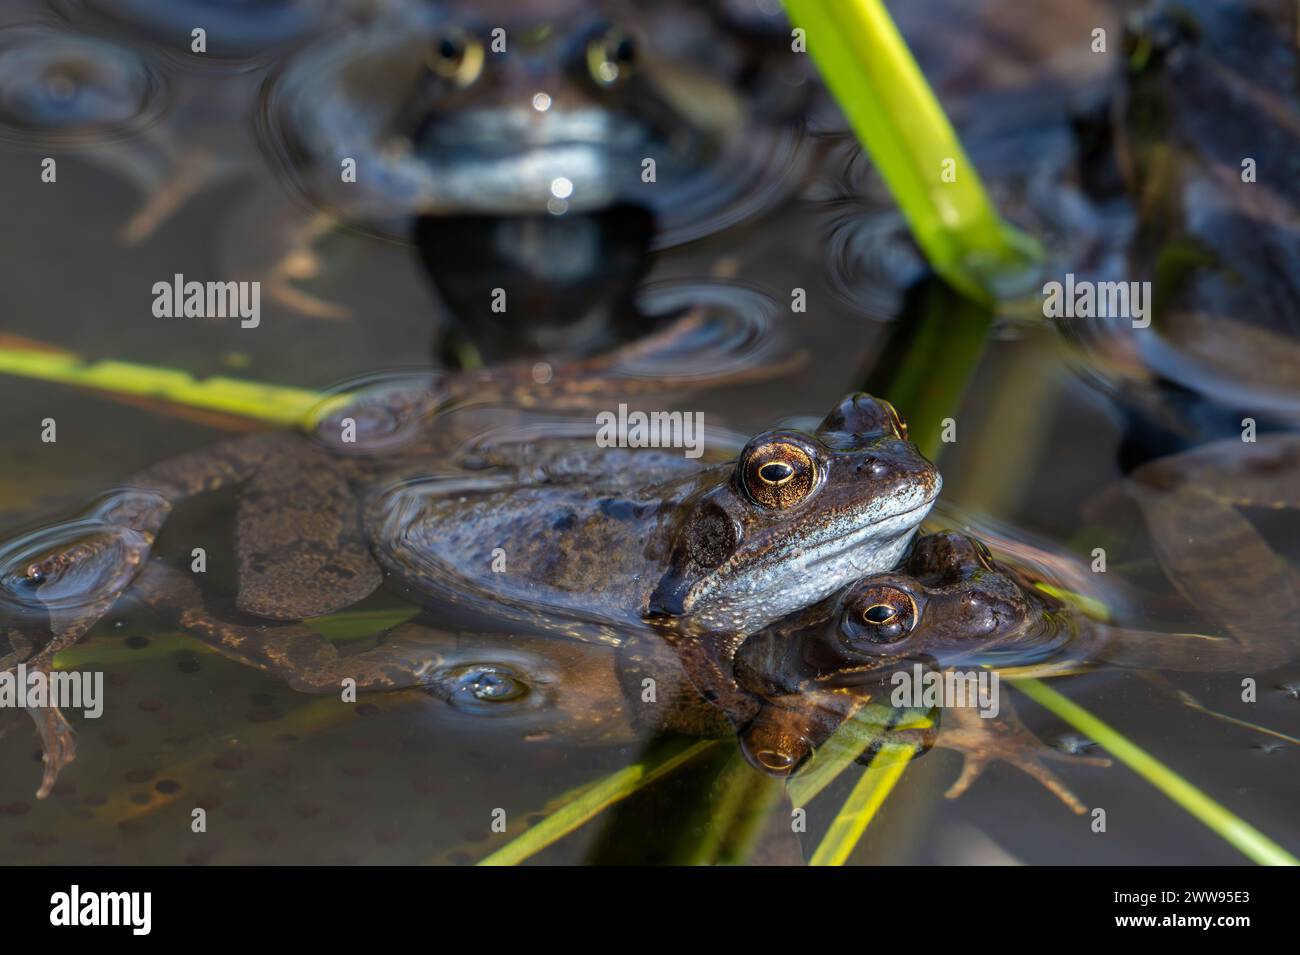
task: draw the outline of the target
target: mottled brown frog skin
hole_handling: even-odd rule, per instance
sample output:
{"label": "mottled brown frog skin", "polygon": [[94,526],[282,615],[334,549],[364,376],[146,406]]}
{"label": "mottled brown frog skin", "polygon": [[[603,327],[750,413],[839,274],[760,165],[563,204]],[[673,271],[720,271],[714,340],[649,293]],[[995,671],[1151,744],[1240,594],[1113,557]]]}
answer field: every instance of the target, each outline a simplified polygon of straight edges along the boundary
{"label": "mottled brown frog skin", "polygon": [[[857,577],[895,564],[938,493],[940,477],[903,437],[903,425],[892,407],[862,394],[846,398],[813,434],[772,431],[753,440],[734,464],[702,466],[690,459],[571,446],[553,456],[526,445],[485,462],[497,465],[495,485],[474,508],[444,497],[393,496],[393,478],[455,472],[453,450],[465,436],[439,428],[402,433],[401,426],[427,397],[401,391],[370,408],[349,408],[324,422],[317,440],[289,435],[259,435],[166,462],[136,476],[131,508],[121,508],[107,528],[143,542],[130,553],[140,566],[172,507],[195,494],[235,485],[242,486],[236,533],[239,611],[269,620],[296,621],[346,608],[374,591],[388,574],[400,588],[419,596],[442,586],[429,569],[440,564],[458,589],[473,589],[532,620],[541,612],[584,618],[606,630],[652,617],[663,630],[701,628],[745,634]],[[292,668],[293,661],[321,658],[301,649],[311,638],[299,631],[252,626],[219,632],[248,663]],[[63,549],[17,569],[14,585],[33,606],[103,557],[109,549]],[[28,664],[48,666],[55,652],[75,641],[106,611],[131,578],[126,574],[95,590],[55,635],[16,643],[43,648]],[[43,792],[72,750],[71,734],[65,723],[54,729]],[[356,444],[338,444],[336,427],[350,417],[360,433]],[[497,548],[517,573],[492,573]],[[459,468],[461,476],[485,473]]]}
{"label": "mottled brown frog skin", "polygon": [[[734,461],[705,466],[669,455],[617,454],[591,447],[542,466],[540,479],[526,486],[444,491],[436,481],[407,483],[370,500],[373,551],[386,570],[422,592],[473,592],[503,605],[616,627],[649,619],[677,630],[679,620],[699,629],[744,635],[827,594],[852,579],[895,564],[940,490],[939,475],[903,436],[903,426],[890,406],[862,394],[846,398],[812,434],[780,429],[754,437]],[[619,463],[613,474],[595,464],[601,459]]]}

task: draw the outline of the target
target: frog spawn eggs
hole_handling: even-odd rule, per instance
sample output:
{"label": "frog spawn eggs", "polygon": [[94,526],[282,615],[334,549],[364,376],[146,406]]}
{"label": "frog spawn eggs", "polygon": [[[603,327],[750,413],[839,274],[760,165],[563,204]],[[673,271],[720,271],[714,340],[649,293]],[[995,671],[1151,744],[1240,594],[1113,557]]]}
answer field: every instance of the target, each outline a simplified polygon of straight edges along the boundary
{"label": "frog spawn eggs", "polygon": [[162,80],[146,61],[132,51],[98,39],[37,27],[19,27],[0,30],[0,134],[16,139],[38,141],[110,138],[127,134],[148,121],[161,104]]}

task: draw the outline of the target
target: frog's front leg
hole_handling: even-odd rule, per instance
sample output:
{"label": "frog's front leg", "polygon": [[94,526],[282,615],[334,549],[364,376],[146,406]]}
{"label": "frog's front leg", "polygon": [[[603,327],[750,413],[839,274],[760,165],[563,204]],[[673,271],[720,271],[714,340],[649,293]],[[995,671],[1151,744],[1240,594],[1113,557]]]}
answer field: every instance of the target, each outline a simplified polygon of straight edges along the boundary
{"label": "frog's front leg", "polygon": [[317,213],[289,240],[290,246],[279,261],[270,269],[264,281],[269,299],[303,317],[332,320],[344,320],[351,317],[352,311],[345,306],[314,296],[298,287],[295,282],[316,278],[322,271],[321,259],[314,246],[319,239],[337,226],[337,221],[323,213]]}
{"label": "frog's front leg", "polygon": [[722,713],[737,730],[744,728],[759,714],[761,705],[758,699],[739,685],[735,673],[735,656],[745,636],[728,633],[679,633],[664,631],[664,638],[673,651],[688,679],[700,695]]}
{"label": "frog's front leg", "polygon": [[1059,778],[1043,763],[1043,759],[1098,766],[1110,766],[1110,760],[1103,757],[1068,756],[1042,743],[1025,728],[1016,715],[1008,700],[1003,699],[1000,714],[994,718],[983,718],[974,707],[946,707],[935,745],[958,752],[964,758],[960,776],[946,792],[947,798],[954,799],[965,793],[990,763],[999,760],[1009,763],[1037,780],[1076,814],[1086,813],[1086,807]]}

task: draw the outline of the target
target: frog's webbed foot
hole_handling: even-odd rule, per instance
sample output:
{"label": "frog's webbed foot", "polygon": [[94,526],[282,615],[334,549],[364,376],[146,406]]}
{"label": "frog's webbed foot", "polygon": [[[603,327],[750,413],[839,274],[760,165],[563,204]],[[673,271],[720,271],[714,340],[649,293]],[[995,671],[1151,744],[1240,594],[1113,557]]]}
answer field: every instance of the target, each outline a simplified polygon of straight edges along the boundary
{"label": "frog's webbed foot", "polygon": [[[335,227],[336,219],[319,212],[303,224],[290,227],[267,229],[264,223],[248,223],[258,231],[270,234],[271,249],[260,252],[274,264],[262,275],[262,287],[269,300],[295,313],[308,318],[331,320],[345,320],[352,317],[351,309],[306,292],[296,284],[318,278],[323,271],[322,258],[315,248],[319,239]],[[257,216],[261,211],[260,207],[242,215]],[[259,263],[251,271],[264,271]]]}
{"label": "frog's webbed foot", "polygon": [[954,799],[965,793],[986,768],[995,760],[1011,764],[1039,782],[1076,814],[1086,813],[1086,807],[1060,779],[1043,763],[1045,759],[1104,767],[1112,763],[1107,757],[1069,756],[1042,743],[1027,730],[1004,701],[1001,717],[984,719],[971,707],[951,707],[944,711],[949,723],[938,734],[937,745],[958,752],[964,760],[959,778],[946,791],[947,798]]}
{"label": "frog's webbed foot", "polygon": [[[42,743],[44,767],[41,784],[36,793],[36,798],[43,799],[51,792],[63,767],[76,759],[76,734],[58,708],[49,706],[29,710]],[[42,671],[48,680],[49,667],[43,667]]]}

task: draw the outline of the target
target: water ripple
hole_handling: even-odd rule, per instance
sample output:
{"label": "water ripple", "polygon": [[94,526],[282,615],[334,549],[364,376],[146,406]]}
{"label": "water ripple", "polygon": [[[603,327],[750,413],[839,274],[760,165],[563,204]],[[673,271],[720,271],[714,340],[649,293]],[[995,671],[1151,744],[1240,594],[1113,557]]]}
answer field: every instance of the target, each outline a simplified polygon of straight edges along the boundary
{"label": "water ripple", "polygon": [[149,124],[161,112],[165,87],[162,78],[144,58],[130,50],[99,39],[41,27],[22,26],[0,30],[0,137],[20,142],[104,140],[122,138]]}

